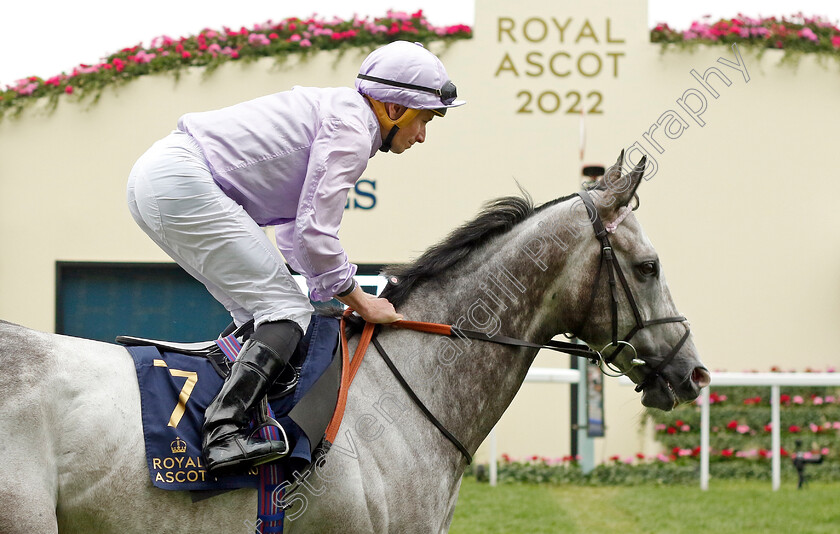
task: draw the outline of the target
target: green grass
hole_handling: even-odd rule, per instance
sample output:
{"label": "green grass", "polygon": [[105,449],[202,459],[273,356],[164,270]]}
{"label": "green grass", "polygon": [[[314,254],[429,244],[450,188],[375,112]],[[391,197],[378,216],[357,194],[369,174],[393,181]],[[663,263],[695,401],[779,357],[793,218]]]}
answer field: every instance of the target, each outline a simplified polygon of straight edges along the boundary
{"label": "green grass", "polygon": [[787,484],[774,493],[769,482],[713,481],[705,493],[696,486],[676,486],[598,487],[505,484],[493,487],[465,477],[449,534],[534,533],[563,534],[567,533],[594,534],[600,533],[643,534],[657,533],[678,534],[710,533],[719,534],[764,534],[768,533],[807,534],[840,533],[840,484],[812,483],[800,491],[792,484]]}

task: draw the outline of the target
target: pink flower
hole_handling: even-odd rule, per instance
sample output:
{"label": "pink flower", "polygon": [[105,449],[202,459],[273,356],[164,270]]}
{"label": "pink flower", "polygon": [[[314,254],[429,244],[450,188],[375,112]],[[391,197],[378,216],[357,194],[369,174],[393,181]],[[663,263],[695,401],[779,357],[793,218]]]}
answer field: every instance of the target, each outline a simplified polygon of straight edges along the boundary
{"label": "pink flower", "polygon": [[156,57],[156,54],[152,53],[148,53],[142,50],[135,56],[135,61],[141,64],[148,63]]}
{"label": "pink flower", "polygon": [[[833,35],[831,39],[831,43],[834,48],[840,48],[840,35]],[[828,372],[833,372],[833,370],[832,370]]]}
{"label": "pink flower", "polygon": [[249,44],[256,46],[263,46],[268,45],[271,43],[270,39],[263,34],[259,33],[253,33],[249,35],[248,40]]}
{"label": "pink flower", "polygon": [[793,397],[792,402],[795,404],[803,404],[804,401],[802,396],[797,395]]}
{"label": "pink flower", "polygon": [[818,42],[818,37],[810,28],[806,27],[798,31],[798,37],[810,40],[813,42]]}
{"label": "pink flower", "polygon": [[819,426],[814,423],[810,423],[809,426],[810,430],[815,433],[817,433],[821,430]]}
{"label": "pink flower", "polygon": [[829,448],[825,447],[821,449],[821,454],[824,455],[828,455],[830,451],[829,452]]}
{"label": "pink flower", "polygon": [[816,405],[821,405],[824,403],[824,399],[821,397],[817,396],[813,398],[813,404]]}
{"label": "pink flower", "polygon": [[750,427],[745,424],[741,424],[743,425],[739,425],[736,427],[736,431],[741,434],[745,434],[749,432],[750,431]]}
{"label": "pink flower", "polygon": [[38,84],[33,82],[25,85],[17,89],[18,94],[23,95],[30,95],[38,88]]}
{"label": "pink flower", "polygon": [[299,44],[302,47],[310,47],[312,44],[310,40],[308,39],[304,39],[300,41]]}
{"label": "pink flower", "polygon": [[664,462],[666,463],[670,461],[669,457],[665,455],[662,453],[658,453],[656,457],[656,459],[662,462]]}
{"label": "pink flower", "polygon": [[840,421],[836,421],[832,423],[832,428],[836,430],[840,430]]}
{"label": "pink flower", "polygon": [[[298,34],[293,34],[289,39],[289,41],[294,42],[300,41],[303,38]],[[291,24],[290,27],[292,26]]]}
{"label": "pink flower", "polygon": [[74,89],[73,88],[73,87],[69,85],[67,86],[66,86],[64,90],[66,94],[72,94]]}
{"label": "pink flower", "polygon": [[680,428],[681,431],[685,432],[689,432],[691,429],[689,425],[687,424],[683,424]]}

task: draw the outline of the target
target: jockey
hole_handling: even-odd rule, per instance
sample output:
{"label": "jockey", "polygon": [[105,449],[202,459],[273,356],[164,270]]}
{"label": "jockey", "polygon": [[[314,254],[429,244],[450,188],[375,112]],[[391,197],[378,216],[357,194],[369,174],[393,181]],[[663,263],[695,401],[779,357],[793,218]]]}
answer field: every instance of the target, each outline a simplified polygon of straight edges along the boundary
{"label": "jockey", "polygon": [[[299,290],[283,259],[306,278],[310,299],[326,302],[334,297],[352,308],[368,322],[387,323],[402,319],[388,300],[365,293],[353,279],[357,267],[350,262],[337,237],[347,197],[377,150],[399,154],[425,139],[427,122],[462,103],[440,60],[420,44],[398,41],[374,50],[363,63],[353,88],[318,88],[298,87],[221,109],[183,115],[173,133],[156,143],[138,159],[129,176],[127,195],[130,213],[147,235],[226,307],[238,327],[253,318],[256,332],[244,345],[221,390],[205,411],[203,453],[208,471],[215,474],[240,470],[280,458],[287,444],[249,436],[249,411],[256,406],[287,364],[314,311],[309,299]],[[263,226],[275,226],[276,248],[263,231]]]}

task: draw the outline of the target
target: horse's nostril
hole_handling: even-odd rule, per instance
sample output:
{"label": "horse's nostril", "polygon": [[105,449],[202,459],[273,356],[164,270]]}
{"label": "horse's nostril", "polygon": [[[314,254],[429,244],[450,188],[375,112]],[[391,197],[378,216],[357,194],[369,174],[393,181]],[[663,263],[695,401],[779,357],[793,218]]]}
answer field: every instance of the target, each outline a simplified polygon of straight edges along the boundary
{"label": "horse's nostril", "polygon": [[700,367],[696,367],[692,372],[691,376],[691,380],[701,388],[706,387],[711,383],[711,377],[707,369]]}

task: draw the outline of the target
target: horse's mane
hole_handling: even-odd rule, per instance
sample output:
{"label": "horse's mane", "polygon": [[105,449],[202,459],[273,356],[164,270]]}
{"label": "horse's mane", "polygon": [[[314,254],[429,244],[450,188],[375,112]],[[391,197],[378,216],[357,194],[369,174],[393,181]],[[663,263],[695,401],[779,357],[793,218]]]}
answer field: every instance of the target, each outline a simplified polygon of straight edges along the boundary
{"label": "horse's mane", "polygon": [[574,195],[559,198],[536,207],[529,194],[522,189],[522,196],[509,196],[496,199],[487,203],[475,219],[464,224],[450,233],[444,240],[428,249],[411,264],[386,268],[384,273],[390,280],[379,296],[386,298],[397,308],[403,303],[414,288],[421,282],[432,278],[456,265],[471,253],[494,237],[505,233],[535,213],[550,206],[567,200]]}

